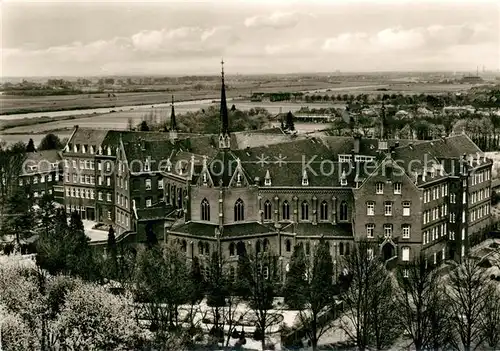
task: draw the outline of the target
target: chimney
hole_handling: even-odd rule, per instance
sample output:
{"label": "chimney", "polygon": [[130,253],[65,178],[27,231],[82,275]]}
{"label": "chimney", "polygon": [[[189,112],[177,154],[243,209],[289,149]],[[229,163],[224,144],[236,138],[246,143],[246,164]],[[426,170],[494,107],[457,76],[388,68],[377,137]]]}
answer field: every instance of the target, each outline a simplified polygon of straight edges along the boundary
{"label": "chimney", "polygon": [[359,154],[360,150],[360,146],[361,136],[357,135],[354,138],[354,149],[353,147],[354,154]]}

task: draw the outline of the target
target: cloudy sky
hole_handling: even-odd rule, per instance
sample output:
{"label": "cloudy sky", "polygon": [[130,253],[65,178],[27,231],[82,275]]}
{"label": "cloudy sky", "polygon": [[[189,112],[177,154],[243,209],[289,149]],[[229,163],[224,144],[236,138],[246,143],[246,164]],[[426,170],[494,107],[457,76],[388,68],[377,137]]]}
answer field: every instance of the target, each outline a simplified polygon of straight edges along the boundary
{"label": "cloudy sky", "polygon": [[0,75],[7,76],[150,74],[217,74],[221,56],[225,61],[228,74],[351,71],[419,71],[423,70],[474,71],[478,65],[494,70],[500,69],[500,1],[461,0],[369,1],[292,1],[244,1],[236,0],[140,2],[90,1],[69,3],[61,1],[25,2],[3,0],[1,4],[1,32],[2,62]]}

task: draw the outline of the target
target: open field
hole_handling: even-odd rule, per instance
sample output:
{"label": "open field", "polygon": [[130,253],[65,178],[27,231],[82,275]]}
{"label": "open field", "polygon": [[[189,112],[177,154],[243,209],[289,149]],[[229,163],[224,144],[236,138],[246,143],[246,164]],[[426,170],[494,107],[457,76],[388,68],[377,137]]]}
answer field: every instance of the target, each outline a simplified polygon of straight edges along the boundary
{"label": "open field", "polygon": [[[187,84],[142,87],[142,89],[159,90],[162,91],[128,92],[121,92],[117,90],[109,89],[105,92],[74,95],[48,96],[26,96],[0,95],[0,115],[35,112],[56,111],[105,107],[116,107],[136,105],[148,105],[171,102],[171,94],[175,96],[176,101],[185,101],[203,99],[216,99],[219,95],[219,81]],[[245,79],[239,76],[227,78],[227,97],[248,97],[255,92],[307,92],[313,94],[360,94],[377,95],[381,93],[380,88],[385,88],[389,94],[398,93],[409,94],[432,93],[442,93],[462,91],[469,89],[472,85],[462,84],[447,84],[402,82],[374,77],[367,77],[366,79],[345,77],[341,80],[337,77],[330,79],[324,78],[300,77],[285,79],[263,78],[265,77]]]}
{"label": "open field", "polygon": [[[170,106],[162,106],[153,108],[149,107],[139,108],[133,110],[119,111],[113,113],[92,115],[88,116],[75,116],[75,118],[69,119],[58,120],[41,124],[33,124],[9,128],[3,131],[4,134],[21,134],[38,133],[64,129],[71,129],[76,125],[83,127],[105,129],[127,129],[129,119],[132,119],[134,124],[140,123],[145,115],[151,112],[155,113],[158,119],[167,121],[170,117]],[[268,110],[272,114],[276,114],[280,112],[296,111],[307,104],[301,103],[282,102],[278,103],[264,102],[255,102],[233,101],[237,108],[241,110],[247,110],[257,107],[262,107]],[[176,115],[180,115],[187,112],[206,108],[212,104],[208,103],[194,103],[176,106]],[[330,107],[334,105],[325,103],[315,103],[313,107]],[[178,118],[177,122],[182,126],[182,118]]]}

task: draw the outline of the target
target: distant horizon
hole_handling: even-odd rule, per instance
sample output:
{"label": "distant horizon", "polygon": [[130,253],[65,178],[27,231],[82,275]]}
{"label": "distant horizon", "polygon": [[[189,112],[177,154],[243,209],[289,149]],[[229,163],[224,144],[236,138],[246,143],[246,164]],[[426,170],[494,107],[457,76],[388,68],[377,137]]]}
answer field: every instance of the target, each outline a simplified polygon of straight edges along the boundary
{"label": "distant horizon", "polygon": [[264,2],[208,0],[197,2],[192,1],[138,2],[99,2],[90,0],[83,2],[4,1],[1,6],[2,22],[0,77],[33,77],[180,76],[218,74],[222,56],[226,62],[226,72],[245,75],[288,74],[312,74],[310,72],[406,72],[475,72],[477,66],[494,71],[500,69],[500,2],[473,0],[450,1],[440,0],[411,2],[391,0],[377,1],[313,1],[299,0],[291,2],[275,1]]}
{"label": "distant horizon", "polygon": [[[474,76],[480,76],[483,74],[500,74],[500,70],[495,71],[491,70],[479,71],[477,75],[475,70],[464,71],[440,70],[430,70],[426,71],[422,70],[408,71],[386,71],[350,71],[330,72],[326,71],[322,72],[300,72],[278,73],[232,73],[225,71],[225,77],[250,76],[301,76],[328,75],[332,76],[339,75],[371,75],[394,74],[409,74],[413,75],[424,74],[442,74]],[[139,73],[135,74],[131,73],[129,74],[90,75],[65,75],[35,76],[6,76],[0,77],[0,81],[11,79],[27,79],[31,78],[38,79],[77,78],[127,78],[150,77],[170,77],[174,78],[193,77],[220,77],[220,74],[160,74],[162,73],[143,74]]]}

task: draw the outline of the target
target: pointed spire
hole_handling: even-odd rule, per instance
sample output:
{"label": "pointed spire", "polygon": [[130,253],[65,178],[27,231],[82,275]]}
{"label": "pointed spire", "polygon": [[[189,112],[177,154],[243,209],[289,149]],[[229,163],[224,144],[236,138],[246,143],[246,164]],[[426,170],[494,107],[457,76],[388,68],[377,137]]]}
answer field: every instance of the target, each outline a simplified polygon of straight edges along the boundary
{"label": "pointed spire", "polygon": [[228,134],[229,132],[229,127],[228,114],[226,96],[225,88],[224,73],[224,62],[225,61],[221,60],[221,68],[222,66],[221,73],[221,105],[220,109],[221,125],[221,134]]}
{"label": "pointed spire", "polygon": [[384,128],[386,123],[385,106],[385,104],[382,100],[381,117],[381,130],[380,137],[383,141],[385,138],[385,132]]}
{"label": "pointed spire", "polygon": [[172,95],[171,110],[170,131],[171,130],[177,130],[176,118],[175,117],[174,100],[174,95]]}

